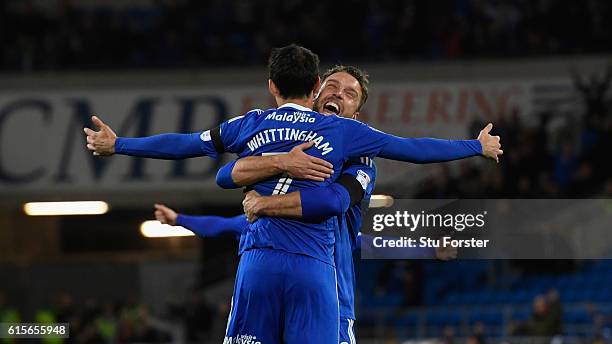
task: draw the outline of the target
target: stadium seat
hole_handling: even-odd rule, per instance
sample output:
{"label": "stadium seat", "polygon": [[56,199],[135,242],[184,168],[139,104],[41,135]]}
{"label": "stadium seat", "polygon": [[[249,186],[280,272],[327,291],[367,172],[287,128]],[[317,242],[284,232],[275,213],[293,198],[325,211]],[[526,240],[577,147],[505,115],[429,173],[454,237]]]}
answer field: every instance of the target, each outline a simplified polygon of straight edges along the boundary
{"label": "stadium seat", "polygon": [[470,324],[473,324],[477,322],[481,322],[486,325],[499,325],[503,323],[503,314],[499,311],[490,311],[488,312],[477,312],[470,315],[469,320]]}

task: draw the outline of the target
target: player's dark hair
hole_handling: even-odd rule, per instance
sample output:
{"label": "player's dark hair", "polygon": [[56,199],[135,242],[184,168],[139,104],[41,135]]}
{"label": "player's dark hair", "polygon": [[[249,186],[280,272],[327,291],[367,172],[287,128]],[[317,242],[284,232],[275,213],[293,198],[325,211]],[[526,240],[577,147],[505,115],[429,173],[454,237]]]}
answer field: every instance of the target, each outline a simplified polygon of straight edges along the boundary
{"label": "player's dark hair", "polygon": [[325,72],[322,78],[322,83],[330,76],[336,73],[343,72],[347,73],[354,77],[359,83],[361,88],[362,94],[359,105],[357,110],[359,111],[366,102],[368,98],[368,94],[369,76],[365,71],[353,66],[336,65]]}
{"label": "player's dark hair", "polygon": [[284,47],[273,49],[268,62],[269,76],[279,90],[281,96],[285,99],[306,97],[312,92],[319,77],[319,57],[310,50],[295,44],[292,44]]}

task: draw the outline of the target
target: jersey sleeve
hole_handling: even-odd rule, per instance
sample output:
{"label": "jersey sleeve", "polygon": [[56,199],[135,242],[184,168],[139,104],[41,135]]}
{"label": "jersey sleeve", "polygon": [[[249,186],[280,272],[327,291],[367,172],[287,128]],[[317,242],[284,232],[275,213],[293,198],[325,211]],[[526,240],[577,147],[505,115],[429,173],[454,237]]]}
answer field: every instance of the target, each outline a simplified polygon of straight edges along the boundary
{"label": "jersey sleeve", "polygon": [[344,144],[345,154],[349,159],[358,159],[363,156],[375,157],[388,142],[391,135],[382,132],[356,120],[341,118],[342,128],[342,132],[345,136]]}
{"label": "jersey sleeve", "polygon": [[375,185],[376,175],[376,167],[373,161],[365,156],[357,160],[348,162],[342,172],[344,176],[350,176],[360,188],[361,196],[358,202],[353,203],[343,217],[346,222],[351,236],[351,244],[352,250],[356,250],[358,246],[359,229],[361,228],[363,221],[363,217],[369,205],[371,196]]}
{"label": "jersey sleeve", "polygon": [[378,157],[394,160],[416,163],[429,163],[450,161],[475,156],[482,155],[482,148],[479,140],[447,140],[431,138],[403,138],[385,133],[354,120],[344,119],[344,133],[348,136],[344,146],[346,155],[351,158],[358,156]]}
{"label": "jersey sleeve", "polygon": [[232,174],[233,169],[238,160],[234,160],[220,168],[216,176],[216,180],[217,184],[222,188],[226,189],[230,189],[241,188],[233,181]]}
{"label": "jersey sleeve", "polygon": [[203,156],[208,156],[216,159],[218,154],[213,147],[206,144],[199,139],[199,133],[186,134],[168,133],[144,137],[129,138],[125,137],[117,137],[115,144],[115,153],[117,154],[140,157],[159,159],[175,160]]}
{"label": "jersey sleeve", "polygon": [[326,219],[332,216],[337,216],[344,215],[350,207],[354,206],[370,196],[373,189],[374,180],[376,173],[374,163],[368,158],[363,158],[357,163],[347,163],[341,173],[341,177],[331,185],[300,190],[302,213],[302,218],[309,221]]}
{"label": "jersey sleeve", "polygon": [[320,222],[334,216],[338,216],[344,214],[349,208],[351,201],[351,197],[346,187],[337,182],[330,185],[321,187],[305,188],[300,190],[300,200],[302,211],[302,220],[309,222]]}
{"label": "jersey sleeve", "polygon": [[242,116],[235,117],[210,130],[188,134],[169,133],[144,137],[133,138],[117,137],[115,144],[115,153],[125,155],[149,158],[175,160],[202,156],[206,156],[216,159],[224,152],[237,152],[241,147],[239,138],[242,128],[250,121],[262,111],[254,110]]}
{"label": "jersey sleeve", "polygon": [[204,237],[232,236],[239,238],[243,231],[247,229],[248,223],[247,219],[245,215],[241,215],[233,217],[207,216],[196,216],[179,214],[176,220],[176,224],[186,228],[198,235]]}
{"label": "jersey sleeve", "polygon": [[357,181],[363,192],[362,200],[370,197],[372,193],[375,184],[376,172],[376,167],[373,160],[367,157],[361,157],[358,161],[360,163],[354,162],[349,162],[346,164],[346,168],[342,170],[342,175],[348,175],[353,177]]}
{"label": "jersey sleeve", "polygon": [[244,143],[241,134],[245,132],[247,128],[251,125],[262,112],[261,110],[253,110],[248,112],[244,115],[232,118],[222,123],[218,126],[212,129],[205,131],[200,134],[200,139],[207,150],[213,149],[218,154],[227,152],[232,153],[237,153],[242,150]]}

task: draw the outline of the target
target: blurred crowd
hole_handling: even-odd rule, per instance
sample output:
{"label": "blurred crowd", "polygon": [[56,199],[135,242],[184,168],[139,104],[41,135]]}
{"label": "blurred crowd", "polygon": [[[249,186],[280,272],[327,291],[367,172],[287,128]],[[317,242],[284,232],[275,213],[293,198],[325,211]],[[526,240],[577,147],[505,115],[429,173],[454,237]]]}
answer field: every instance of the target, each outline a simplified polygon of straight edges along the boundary
{"label": "blurred crowd", "polygon": [[[237,0],[151,0],[120,6],[107,1],[89,1],[95,5],[83,6],[80,1],[60,0],[44,4],[28,0],[0,0],[0,71],[20,72],[56,70],[214,67],[224,65],[262,65],[272,47],[298,41],[319,54],[324,62],[387,61],[533,56],[611,52],[612,43],[612,2],[604,0],[573,1],[569,0],[355,0],[333,1],[273,0],[259,1]],[[582,104],[583,113],[542,112],[535,115],[536,123],[524,123],[517,112],[506,114],[495,125],[495,134],[501,136],[503,146],[508,147],[500,165],[481,168],[467,161],[461,163],[457,175],[445,163],[416,191],[417,198],[524,198],[612,196],[612,165],[607,157],[612,146],[612,113],[607,96],[612,75],[610,71],[604,75],[584,77],[574,74],[574,86]],[[169,303],[163,314],[154,314],[135,299],[113,302],[92,299],[77,304],[70,295],[60,295],[34,314],[24,314],[0,294],[0,323],[32,320],[39,322],[70,322],[72,343],[168,342],[171,336],[183,336],[190,342],[203,342],[211,332],[215,321],[227,318],[227,302],[212,303],[197,291],[183,299]],[[406,261],[387,263],[377,272],[375,295],[402,293],[402,307],[422,306],[425,284],[422,264]],[[563,311],[558,294],[551,292],[533,299],[532,311],[526,320],[513,324],[511,333],[515,335],[553,336],[561,332]],[[612,319],[593,310],[593,334],[611,339]],[[485,328],[477,323],[468,338],[469,344],[484,344]],[[446,344],[456,343],[456,329],[447,327],[440,341]],[[479,131],[483,123],[475,123],[469,132]]]}
{"label": "blurred crowd", "polygon": [[[90,298],[83,302],[76,302],[69,293],[63,293],[53,296],[48,304],[39,306],[33,314],[27,315],[17,308],[0,293],[0,323],[36,322],[40,324],[63,323],[70,323],[70,338],[41,340],[41,343],[59,344],[66,343],[167,343],[172,342],[195,343],[205,343],[219,335],[218,325],[223,325],[229,310],[225,302],[214,303],[207,300],[200,291],[194,291],[184,299],[169,302],[162,313],[155,314],[133,297],[118,302],[104,301]],[[551,288],[545,293],[535,296],[530,310],[523,319],[501,324],[508,327],[507,333],[514,338],[526,337],[548,339],[563,335],[564,326],[575,326],[564,317],[564,309],[557,289]],[[493,338],[490,328],[482,320],[469,323],[469,330],[461,330],[461,325],[446,325],[442,330],[437,344],[485,344]],[[585,310],[588,318],[586,324],[589,328],[586,332],[591,334],[584,343],[603,344],[612,340],[612,313],[602,313],[594,303],[584,303],[580,307]],[[0,339],[0,344],[11,344],[17,342],[11,338]],[[380,293],[388,293],[387,286],[379,284],[377,288]],[[361,330],[367,331],[367,321],[363,320]],[[383,271],[379,283],[389,276]],[[418,265],[404,266],[408,272]],[[391,338],[397,338],[397,334],[390,331]],[[549,339],[538,343],[550,343]],[[513,305],[519,308],[523,305]]]}
{"label": "blurred crowd", "polygon": [[[89,343],[93,344],[108,343],[156,343],[181,342],[196,343],[207,342],[214,325],[220,320],[223,324],[229,310],[225,302],[218,305],[211,303],[197,290],[181,300],[170,301],[162,314],[154,314],[134,297],[119,301],[99,300],[92,297],[81,303],[76,301],[70,293],[62,293],[51,297],[47,305],[40,304],[33,314],[25,314],[0,293],[0,323],[35,322],[41,324],[70,323],[70,338],[64,340],[58,339],[43,341],[43,343]],[[12,339],[0,339],[0,343],[5,344],[13,343]]]}
{"label": "blurred crowd", "polygon": [[606,19],[612,14],[612,4],[605,0],[572,1],[568,0],[437,0],[433,1],[401,0],[358,0],[330,1],[278,0],[257,1],[239,0],[153,0],[130,3],[120,2],[65,0],[52,1],[11,0],[0,2],[0,70],[19,71],[67,69],[197,67],[208,66],[258,64],[265,63],[271,47],[298,42],[319,53],[325,62],[390,61],[417,59],[446,59],[592,53],[612,51],[612,23]]}
{"label": "blurred crowd", "polygon": [[532,303],[532,311],[527,320],[512,324],[511,332],[515,335],[542,337],[551,337],[562,334],[562,323],[563,311],[558,292],[554,289],[550,289],[546,295],[539,295],[535,297]]}
{"label": "blurred crowd", "polygon": [[[575,109],[582,109],[568,112],[548,111],[535,114],[538,124],[530,125],[524,124],[517,112],[502,117],[495,124],[495,135],[501,135],[502,145],[506,149],[499,165],[490,165],[485,168],[478,167],[468,161],[461,163],[458,175],[453,175],[447,164],[439,164],[436,173],[425,182],[416,193],[416,198],[575,198],[604,196],[608,197],[612,196],[612,163],[607,159],[609,147],[612,147],[612,113],[608,94],[612,72],[610,68],[605,74],[586,77],[574,74],[574,87],[580,103]],[[483,123],[474,123],[469,132],[477,132]]]}
{"label": "blurred crowd", "polygon": [[[534,340],[534,343],[549,343],[551,338],[562,334],[562,321],[563,311],[559,296],[556,290],[552,289],[545,295],[539,295],[534,298],[531,312],[525,320],[510,323],[510,332],[513,336],[522,337],[530,337],[544,339],[540,341]],[[486,344],[488,334],[486,325],[480,321],[474,323],[471,327],[468,335],[465,339],[465,344]],[[462,343],[456,327],[452,326],[447,326],[442,330],[442,335],[439,340],[439,344],[453,344]],[[599,336],[594,337],[599,339]]]}

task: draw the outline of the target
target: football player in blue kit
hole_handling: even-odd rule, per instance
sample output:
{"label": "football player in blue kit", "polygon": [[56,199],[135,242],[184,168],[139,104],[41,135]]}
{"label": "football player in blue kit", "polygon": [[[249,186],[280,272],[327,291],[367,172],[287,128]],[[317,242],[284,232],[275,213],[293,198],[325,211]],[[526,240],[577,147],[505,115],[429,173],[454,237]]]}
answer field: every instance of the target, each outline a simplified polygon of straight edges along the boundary
{"label": "football player in blue kit", "polygon": [[[294,180],[287,175],[254,183],[254,190],[261,195],[277,194],[329,185],[339,178],[342,166],[351,159],[380,157],[416,163],[447,161],[481,155],[495,159],[501,154],[499,139],[491,136],[481,144],[479,140],[442,140],[425,138],[419,139],[402,138],[383,133],[357,121],[336,116],[326,116],[310,110],[315,92],[319,87],[318,70],[318,57],[303,47],[292,45],[273,51],[269,62],[270,73],[269,88],[279,105],[277,109],[251,111],[242,116],[231,119],[210,130],[192,134],[166,134],[143,138],[117,138],[110,128],[96,117],[92,120],[101,130],[96,132],[87,128],[87,147],[99,155],[119,154],[164,159],[180,159],[199,156],[217,157],[224,152],[232,152],[241,157],[287,152],[300,143],[312,141],[313,145],[307,153],[332,163],[334,171],[331,177],[321,182],[310,180]],[[262,217],[249,225],[247,232],[240,237],[240,259],[225,343],[257,342],[266,343],[338,343],[338,303],[335,270],[333,260],[334,230],[340,226],[336,217],[319,222],[273,217]]]}
{"label": "football player in blue kit", "polygon": [[[346,163],[338,180],[330,186],[302,190],[283,195],[261,196],[252,191],[248,193],[244,202],[245,212],[251,221],[260,216],[274,216],[300,218],[304,215],[308,218],[324,215],[337,216],[339,225],[335,232],[334,259],[338,282],[338,293],[340,309],[340,343],[356,343],[354,325],[356,317],[354,308],[355,280],[353,254],[358,252],[361,246],[361,237],[360,232],[363,214],[367,209],[376,179],[376,167],[372,159],[365,157]],[[323,75],[321,88],[316,98],[314,109],[318,112],[329,115],[337,114],[343,117],[358,119],[360,110],[367,101],[369,80],[367,74],[355,67],[338,65],[330,69]],[[251,156],[231,163],[219,171],[218,180],[222,187],[229,187],[233,184],[246,186],[284,172],[283,166],[299,164],[274,161],[285,156]],[[403,255],[408,258],[435,258],[446,260],[454,258],[457,250],[450,248],[429,249],[415,248],[404,250]],[[350,200],[350,204],[343,204],[333,201],[338,198],[329,194],[333,191],[348,193],[349,197],[340,197],[339,200]],[[304,162],[299,166],[307,166]],[[308,173],[312,176],[316,171]]]}
{"label": "football player in blue kit", "polygon": [[[316,214],[319,209],[325,209],[325,213],[335,210],[340,227],[335,234],[334,260],[338,279],[338,293],[340,308],[340,326],[339,337],[340,343],[355,343],[354,323],[355,319],[354,301],[355,279],[353,261],[353,254],[360,250],[360,229],[363,212],[367,208],[371,194],[375,184],[376,170],[373,161],[367,158],[363,158],[354,163],[349,162],[343,168],[342,175],[333,187],[343,187],[351,196],[351,204],[338,207],[333,198],[312,196],[306,196],[307,199],[319,198],[317,204],[302,204],[300,190],[285,195],[267,196],[259,196],[253,191],[249,193],[244,203],[246,212],[254,221],[257,216],[273,216],[301,218],[303,213],[321,217],[325,214]],[[367,100],[369,79],[366,74],[358,68],[350,66],[334,66],[323,75],[321,89],[316,99],[314,109],[320,113],[332,115],[337,113],[344,117],[357,119],[360,110]],[[261,179],[283,173],[301,174],[306,178],[317,180],[317,173],[330,173],[332,169],[309,170],[310,158],[300,149],[294,149],[295,153],[270,157],[248,157],[237,162],[230,173],[234,176],[231,183],[239,185],[249,185]],[[164,205],[156,204],[155,216],[160,222],[172,225],[180,225],[203,237],[213,237],[225,235],[239,238],[247,226],[247,218],[242,215],[234,217],[198,216],[179,214]],[[429,249],[405,249],[410,252],[410,257],[419,258],[437,258],[443,260],[455,258],[456,249],[449,248]],[[305,189],[304,193],[317,192],[317,189]],[[316,209],[308,209],[313,205]]]}

